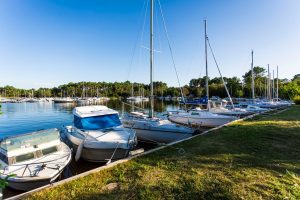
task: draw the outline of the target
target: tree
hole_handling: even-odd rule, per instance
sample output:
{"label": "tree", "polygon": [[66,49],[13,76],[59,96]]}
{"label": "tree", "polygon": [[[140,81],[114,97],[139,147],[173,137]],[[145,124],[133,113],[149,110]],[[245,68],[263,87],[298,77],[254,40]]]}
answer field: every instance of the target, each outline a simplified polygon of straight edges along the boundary
{"label": "tree", "polygon": [[296,74],[293,78],[292,81],[298,83],[296,84],[300,85],[300,74]]}
{"label": "tree", "polygon": [[[262,92],[265,88],[266,79],[265,75],[266,71],[264,68],[257,66],[256,66],[253,68],[254,80],[255,96],[261,96],[262,94]],[[249,97],[251,97],[251,91],[252,75],[252,71],[250,70],[243,75],[243,76],[244,90],[243,89],[244,95],[244,96]]]}

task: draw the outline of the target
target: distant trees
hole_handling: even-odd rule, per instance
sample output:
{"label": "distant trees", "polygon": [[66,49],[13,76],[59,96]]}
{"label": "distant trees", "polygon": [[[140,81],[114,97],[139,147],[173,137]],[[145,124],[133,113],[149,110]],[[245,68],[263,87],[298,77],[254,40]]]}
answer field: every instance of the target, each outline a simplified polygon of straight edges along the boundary
{"label": "distant trees", "polygon": [[281,98],[288,99],[292,99],[297,96],[300,96],[300,82],[296,80],[295,81],[291,81],[286,83],[281,84],[281,87],[279,87],[279,93]]}
{"label": "distant trees", "polygon": [[[10,86],[0,87],[0,96],[13,97],[63,97],[67,96],[86,97],[104,96],[111,97],[121,97],[125,98],[132,95],[137,96],[141,95],[148,96],[150,95],[150,87],[148,84],[136,83],[127,81],[123,82],[116,82],[112,83],[102,82],[86,82],[70,83],[51,88],[27,89],[20,89]],[[248,70],[243,76],[242,80],[237,77],[223,77],[231,96],[236,97],[251,97],[251,70]],[[296,74],[292,80],[284,79],[279,79],[279,98],[290,99],[300,95],[300,74]],[[194,97],[200,97],[206,95],[205,87],[206,77],[195,78],[190,80],[189,84],[182,87],[183,96]],[[255,87],[255,96],[266,96],[266,81],[267,83],[266,71],[264,68],[257,66],[254,67]],[[161,81],[153,82],[154,88],[154,96],[169,96],[176,97],[181,96],[181,90],[177,87],[168,87],[167,84]],[[222,81],[221,77],[216,77],[209,80],[209,91],[211,96],[227,97],[223,81]]]}
{"label": "distant trees", "polygon": [[[254,80],[255,96],[264,96],[265,94],[267,78],[265,75],[266,71],[264,68],[258,66],[254,66],[256,67],[253,67],[254,76]],[[243,81],[244,85],[243,89],[243,93],[245,97],[251,97],[251,91],[252,73],[250,69],[249,71],[244,74],[243,77]]]}

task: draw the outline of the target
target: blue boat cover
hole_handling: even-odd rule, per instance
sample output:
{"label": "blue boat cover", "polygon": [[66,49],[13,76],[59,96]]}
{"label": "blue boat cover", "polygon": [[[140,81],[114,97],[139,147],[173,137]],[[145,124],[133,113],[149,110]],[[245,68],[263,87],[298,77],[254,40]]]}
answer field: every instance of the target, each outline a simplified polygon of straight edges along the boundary
{"label": "blue boat cover", "polygon": [[112,115],[107,115],[97,116],[91,117],[81,118],[75,115],[74,116],[74,126],[79,129],[88,130],[92,130],[105,129],[114,127],[122,125],[121,124],[121,122],[119,118],[118,114],[110,114]]}
{"label": "blue boat cover", "polygon": [[198,105],[202,104],[203,105],[207,105],[208,103],[208,99],[207,97],[203,97],[203,98],[196,99],[194,100],[180,101],[180,104],[187,104],[194,105]]}

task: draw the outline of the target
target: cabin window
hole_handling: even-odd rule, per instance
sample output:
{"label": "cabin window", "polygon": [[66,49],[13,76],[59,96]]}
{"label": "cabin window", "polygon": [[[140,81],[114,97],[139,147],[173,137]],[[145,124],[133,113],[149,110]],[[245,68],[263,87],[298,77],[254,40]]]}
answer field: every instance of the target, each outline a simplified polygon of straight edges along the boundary
{"label": "cabin window", "polygon": [[32,159],[34,158],[34,153],[28,153],[26,154],[21,155],[17,156],[16,157],[16,161],[17,163],[20,162]]}
{"label": "cabin window", "polygon": [[192,112],[191,115],[199,115],[199,113],[197,112]]}
{"label": "cabin window", "polygon": [[45,149],[42,149],[42,154],[45,155],[52,153],[57,151],[57,147],[55,146]]}

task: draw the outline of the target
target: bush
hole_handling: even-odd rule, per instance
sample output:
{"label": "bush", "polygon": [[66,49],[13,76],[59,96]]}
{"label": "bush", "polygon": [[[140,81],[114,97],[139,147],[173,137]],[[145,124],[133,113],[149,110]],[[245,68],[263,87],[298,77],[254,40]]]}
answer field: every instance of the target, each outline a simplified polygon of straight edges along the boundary
{"label": "bush", "polygon": [[293,100],[296,105],[300,105],[300,96],[298,95],[299,96],[295,96],[293,99]]}

